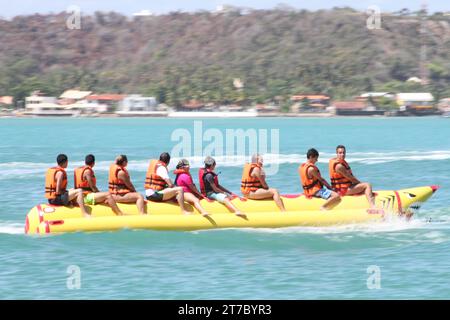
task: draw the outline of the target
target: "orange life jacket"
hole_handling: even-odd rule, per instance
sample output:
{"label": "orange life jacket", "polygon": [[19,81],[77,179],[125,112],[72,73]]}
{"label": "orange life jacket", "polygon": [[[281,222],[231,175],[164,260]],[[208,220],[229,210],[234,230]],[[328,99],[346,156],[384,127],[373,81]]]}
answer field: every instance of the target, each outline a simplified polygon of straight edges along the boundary
{"label": "orange life jacket", "polygon": [[118,194],[123,195],[131,192],[126,186],[123,180],[119,179],[117,174],[121,171],[125,172],[125,173],[129,178],[129,174],[125,167],[120,166],[115,164],[110,165],[109,176],[109,192],[112,194]]}
{"label": "orange life jacket", "polygon": [[193,182],[193,180],[192,177],[189,171],[185,169],[177,169],[172,172],[176,175],[175,181],[174,179],[174,184],[177,185],[177,181],[178,179],[181,174],[185,174],[189,175],[189,176]]}
{"label": "orange life jacket", "polygon": [[299,173],[301,180],[302,186],[304,191],[304,195],[307,197],[311,197],[318,191],[323,187],[322,183],[318,180],[314,178],[310,178],[308,175],[308,169],[311,167],[315,168],[319,173],[320,175],[320,170],[314,164],[307,162],[302,164],[299,168]]}
{"label": "orange life jacket", "polygon": [[74,188],[76,189],[80,188],[83,189],[83,194],[87,194],[93,192],[93,191],[90,187],[89,183],[86,178],[85,180],[84,174],[86,170],[90,171],[92,176],[92,181],[95,186],[96,186],[96,177],[95,177],[93,169],[89,166],[85,166],[79,167],[74,170]]}
{"label": "orange life jacket", "polygon": [[351,173],[352,173],[351,169],[347,162],[345,160],[341,160],[336,158],[334,158],[329,160],[329,171],[331,182],[332,188],[338,192],[345,193],[348,188],[352,185],[352,182],[344,176],[336,171],[336,166],[337,164],[341,164]]}
{"label": "orange life jacket", "polygon": [[200,168],[199,171],[199,178],[200,190],[203,196],[206,196],[206,192],[204,179],[207,173],[212,173],[214,177],[214,183],[217,185],[215,186],[219,185],[218,176],[215,172],[210,169],[202,168]]}
{"label": "orange life jacket", "polygon": [[66,190],[68,180],[67,179],[67,175],[65,169],[61,167],[52,167],[47,170],[45,182],[45,197],[50,200],[51,200],[55,199],[57,195],[61,195],[60,194],[56,192],[56,184],[57,186],[56,176],[57,172],[62,172],[63,174],[63,179],[61,187],[61,189],[64,193]]}
{"label": "orange life jacket", "polygon": [[253,163],[245,163],[243,171],[241,181],[241,191],[243,195],[248,194],[257,190],[264,187],[258,178],[254,177],[251,175],[254,168],[259,167],[257,168],[261,168],[261,166],[257,164]]}
{"label": "orange life jacket", "polygon": [[168,186],[165,180],[159,176],[156,173],[159,167],[162,166],[167,167],[167,165],[163,162],[159,160],[151,160],[151,161],[148,168],[144,185],[145,190],[146,189],[151,189],[157,191],[163,190],[164,189],[168,187]]}

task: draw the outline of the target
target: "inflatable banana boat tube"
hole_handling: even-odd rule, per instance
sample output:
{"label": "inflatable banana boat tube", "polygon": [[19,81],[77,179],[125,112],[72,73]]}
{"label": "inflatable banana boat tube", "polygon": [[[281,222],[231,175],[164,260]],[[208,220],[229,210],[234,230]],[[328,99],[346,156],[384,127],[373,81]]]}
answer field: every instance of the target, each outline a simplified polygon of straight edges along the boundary
{"label": "inflatable banana boat tube", "polygon": [[139,215],[135,204],[119,204],[120,208],[126,215],[118,216],[106,205],[99,205],[87,206],[92,216],[85,219],[78,207],[53,206],[48,204],[40,204],[31,209],[26,217],[25,226],[25,234],[57,234],[71,232],[86,232],[109,231],[124,229],[143,229],[185,231],[193,230],[223,228],[274,228],[298,226],[324,226],[384,220],[387,215],[410,215],[416,213],[420,207],[438,188],[437,186],[425,186],[394,191],[375,191],[376,206],[380,209],[375,212],[368,211],[369,205],[365,195],[351,196],[345,196],[340,203],[330,210],[324,211],[319,210],[324,200],[316,198],[309,199],[302,195],[286,195],[282,196],[287,212],[280,212],[273,200],[243,200],[236,198],[231,201],[247,216],[243,217],[236,216],[220,203],[201,200],[202,205],[211,215],[204,218],[194,207],[187,205],[190,215],[182,215],[177,204],[170,202],[159,203],[153,202],[147,202],[147,215]]}

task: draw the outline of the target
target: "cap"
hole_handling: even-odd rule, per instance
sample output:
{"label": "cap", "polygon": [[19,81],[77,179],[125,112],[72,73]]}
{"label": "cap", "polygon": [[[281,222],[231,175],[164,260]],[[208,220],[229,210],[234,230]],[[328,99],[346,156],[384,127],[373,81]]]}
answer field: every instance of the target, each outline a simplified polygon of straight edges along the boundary
{"label": "cap", "polygon": [[204,161],[205,166],[206,165],[209,165],[210,166],[215,164],[215,162],[214,158],[213,158],[209,156],[207,156]]}
{"label": "cap", "polygon": [[179,168],[183,167],[188,166],[190,165],[188,160],[186,159],[183,159],[179,160],[179,161],[177,165],[177,168]]}

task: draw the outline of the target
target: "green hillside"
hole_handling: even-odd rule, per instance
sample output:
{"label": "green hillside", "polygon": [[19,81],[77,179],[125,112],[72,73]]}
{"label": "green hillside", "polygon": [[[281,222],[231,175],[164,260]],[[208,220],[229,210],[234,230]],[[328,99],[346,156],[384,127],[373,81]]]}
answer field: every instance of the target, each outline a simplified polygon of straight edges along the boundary
{"label": "green hillside", "polygon": [[[258,10],[245,15],[240,13],[216,14],[208,12],[186,13],[177,12],[165,15],[131,18],[115,13],[99,13],[81,18],[81,30],[70,30],[65,26],[68,14],[21,16],[8,20],[0,20],[0,95],[12,95],[21,100],[33,90],[41,90],[50,95],[60,95],[63,90],[71,88],[87,89],[100,92],[118,92],[150,94],[172,106],[190,99],[221,103],[244,102],[261,102],[273,99],[286,102],[290,95],[308,92],[322,92],[338,99],[349,98],[363,91],[430,91],[438,97],[450,96],[450,17],[437,13],[427,19],[427,67],[430,79],[429,86],[406,84],[405,80],[413,76],[419,77],[420,39],[420,19],[414,15],[383,15],[381,30],[369,30],[366,26],[367,14],[348,9],[336,9],[316,11]],[[242,79],[244,90],[238,90],[232,85],[235,78]]]}

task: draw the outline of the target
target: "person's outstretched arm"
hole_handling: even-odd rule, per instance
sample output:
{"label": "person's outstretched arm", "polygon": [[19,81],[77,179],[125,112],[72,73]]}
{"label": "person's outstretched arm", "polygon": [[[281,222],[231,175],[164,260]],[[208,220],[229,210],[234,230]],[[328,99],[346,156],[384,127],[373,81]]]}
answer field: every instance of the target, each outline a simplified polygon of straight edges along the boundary
{"label": "person's outstretched arm", "polygon": [[361,182],[349,172],[342,164],[338,164],[336,167],[336,171],[341,174],[348,179],[349,179],[352,183],[357,184]]}
{"label": "person's outstretched arm", "polygon": [[200,199],[205,198],[198,190],[196,186],[192,183],[187,186],[191,192],[193,194],[198,198]]}
{"label": "person's outstretched arm", "polygon": [[267,184],[265,179],[265,175],[260,168],[256,167],[257,168],[254,168],[252,172],[252,176],[257,177],[260,182],[265,190],[269,189],[268,184]]}
{"label": "person's outstretched arm", "polygon": [[87,170],[86,169],[85,176],[85,177],[88,182],[89,186],[93,192],[99,192],[99,190],[95,184],[94,184],[92,175],[91,171]]}
{"label": "person's outstretched arm", "polygon": [[55,176],[56,180],[56,189],[55,191],[57,195],[61,195],[63,193],[61,189],[62,184],[63,180],[63,173],[60,171],[58,171]]}
{"label": "person's outstretched arm", "polygon": [[132,192],[136,192],[136,190],[130,179],[131,178],[127,175],[126,175],[124,171],[120,171],[118,174],[118,178],[123,181],[124,181],[125,186]]}
{"label": "person's outstretched arm", "polygon": [[333,189],[332,188],[328,182],[323,178],[318,170],[312,167],[311,166],[308,170],[308,174],[314,178],[318,180],[325,186],[329,189]]}

